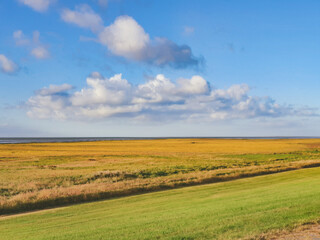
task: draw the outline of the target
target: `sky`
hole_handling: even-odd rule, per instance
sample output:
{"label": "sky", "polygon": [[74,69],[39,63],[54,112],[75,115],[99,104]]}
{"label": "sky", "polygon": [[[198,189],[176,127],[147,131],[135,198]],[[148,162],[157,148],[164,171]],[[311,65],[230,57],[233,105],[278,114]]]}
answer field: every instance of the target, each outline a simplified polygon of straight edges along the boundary
{"label": "sky", "polygon": [[80,1],[44,0],[13,0],[0,2],[0,137],[182,137],[278,136],[320,136],[319,112],[320,102],[320,2],[316,0],[261,0],[199,0],[84,0]]}

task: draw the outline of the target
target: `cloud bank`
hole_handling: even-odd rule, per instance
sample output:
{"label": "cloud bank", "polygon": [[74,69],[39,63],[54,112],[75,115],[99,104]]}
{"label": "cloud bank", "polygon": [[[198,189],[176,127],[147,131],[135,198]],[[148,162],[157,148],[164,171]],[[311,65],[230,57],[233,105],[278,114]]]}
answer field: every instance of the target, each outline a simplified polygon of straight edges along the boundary
{"label": "cloud bank", "polygon": [[17,63],[16,65],[12,60],[8,59],[5,55],[1,54],[0,55],[0,68],[3,73],[7,73],[8,74],[16,72],[18,69]]}
{"label": "cloud bank", "polygon": [[181,78],[174,82],[167,78],[161,74],[146,82],[135,86],[130,83],[119,74],[115,75],[109,79],[94,71],[86,80],[86,86],[79,91],[71,92],[72,86],[65,84],[58,86],[53,85],[36,91],[34,96],[30,97],[26,103],[28,110],[27,115],[32,118],[49,119],[92,120],[114,118],[129,118],[135,120],[168,121],[179,120],[203,120],[208,121],[228,119],[241,119],[263,117],[279,117],[294,114],[296,115],[300,113],[287,106],[281,106],[269,97],[258,97],[249,95],[250,88],[245,84],[237,85],[233,85],[227,89],[217,89],[212,87],[203,77],[196,75],[189,78]]}
{"label": "cloud bank", "polygon": [[104,27],[101,17],[93,11],[89,5],[84,4],[76,6],[75,10],[65,9],[61,12],[61,19],[66,22],[84,28],[89,29],[97,35],[97,41],[108,48],[108,49],[113,55],[122,57],[129,60],[146,63],[152,65],[163,67],[164,66],[169,66],[175,68],[197,67],[201,65],[204,60],[194,56],[190,47],[186,45],[179,45],[166,38],[156,37],[152,40],[147,32],[146,33],[142,26],[137,23],[132,17],[126,15],[117,17],[113,23],[108,26]]}

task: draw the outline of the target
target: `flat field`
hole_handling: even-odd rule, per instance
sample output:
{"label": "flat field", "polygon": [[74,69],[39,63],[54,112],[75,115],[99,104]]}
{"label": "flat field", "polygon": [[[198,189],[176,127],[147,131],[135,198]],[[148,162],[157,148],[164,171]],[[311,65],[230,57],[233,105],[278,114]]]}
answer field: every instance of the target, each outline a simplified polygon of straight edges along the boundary
{"label": "flat field", "polygon": [[119,239],[206,239],[267,239],[280,229],[290,229],[299,224],[320,220],[320,168],[318,167],[241,179],[227,182],[188,187],[151,193],[76,205],[30,213],[18,216],[0,217],[0,231],[2,240],[19,239],[27,240],[64,239],[110,239],[114,240]]}
{"label": "flat field", "polygon": [[320,139],[282,139],[275,140],[257,139],[253,140],[243,139],[162,139],[158,140],[101,141],[95,142],[57,143],[11,144],[0,144],[0,214],[25,211],[81,202],[108,198],[145,192],[197,184],[218,182],[240,178],[316,166],[320,166]]}

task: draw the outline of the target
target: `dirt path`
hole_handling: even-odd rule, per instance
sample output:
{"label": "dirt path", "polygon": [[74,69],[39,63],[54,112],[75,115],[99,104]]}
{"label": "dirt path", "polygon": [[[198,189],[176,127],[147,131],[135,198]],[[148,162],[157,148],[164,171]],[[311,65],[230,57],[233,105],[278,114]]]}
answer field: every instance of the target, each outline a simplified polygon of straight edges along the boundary
{"label": "dirt path", "polygon": [[48,209],[37,210],[31,211],[20,213],[11,214],[7,215],[1,215],[0,217],[0,221],[3,220],[4,220],[17,217],[26,215],[30,215],[40,213],[50,212],[54,212],[61,209],[66,208],[71,206],[63,206],[61,207],[56,207]]}
{"label": "dirt path", "polygon": [[319,224],[305,225],[299,227],[291,232],[282,233],[267,239],[272,240],[320,240],[320,223],[318,223]]}

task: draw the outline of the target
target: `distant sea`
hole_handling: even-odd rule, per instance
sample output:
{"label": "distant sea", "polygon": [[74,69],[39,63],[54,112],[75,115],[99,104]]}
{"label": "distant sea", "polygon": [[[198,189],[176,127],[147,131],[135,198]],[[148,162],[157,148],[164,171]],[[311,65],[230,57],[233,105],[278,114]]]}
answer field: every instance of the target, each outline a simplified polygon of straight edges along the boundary
{"label": "distant sea", "polygon": [[320,137],[298,136],[293,136],[287,137],[289,136],[259,137],[199,137],[191,136],[189,137],[66,137],[56,138],[52,137],[46,138],[47,137],[37,138],[0,138],[0,144],[4,144],[27,143],[43,143],[66,142],[81,142],[94,141],[117,140],[146,140],[151,139],[149,140],[156,139],[181,139],[194,138],[217,139],[293,139],[314,138],[318,138]]}
{"label": "distant sea", "polygon": [[156,138],[149,138],[129,137],[63,137],[59,138],[51,137],[45,138],[47,137],[41,137],[39,138],[0,138],[0,144],[4,144],[25,143],[44,143],[65,142],[80,142],[95,141],[116,140],[129,140],[148,139],[158,139]]}

